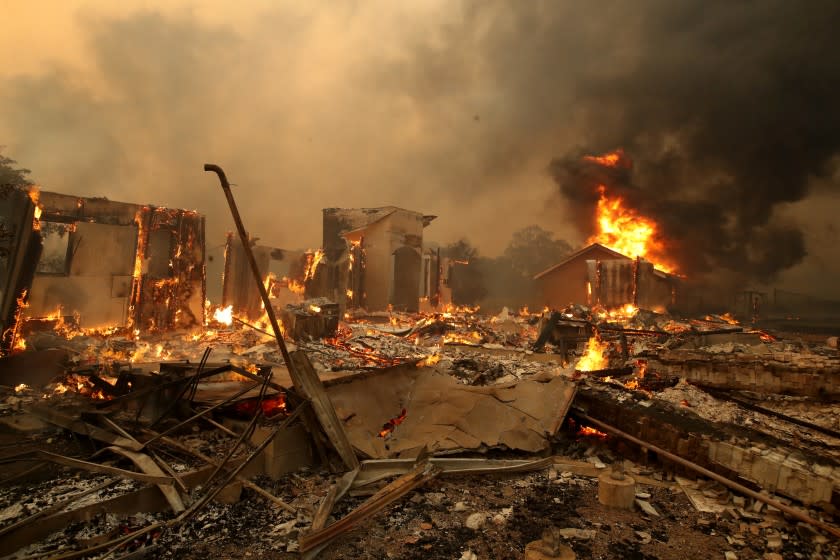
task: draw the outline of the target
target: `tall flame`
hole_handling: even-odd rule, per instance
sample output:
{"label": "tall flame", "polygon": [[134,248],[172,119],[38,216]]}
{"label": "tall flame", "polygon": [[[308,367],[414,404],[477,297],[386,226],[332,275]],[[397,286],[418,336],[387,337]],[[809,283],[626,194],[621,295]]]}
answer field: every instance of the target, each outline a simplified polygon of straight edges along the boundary
{"label": "tall flame", "polygon": [[656,268],[665,272],[673,272],[676,268],[664,257],[665,245],[660,236],[656,222],[646,217],[639,215],[635,210],[626,207],[622,198],[617,196],[611,197],[607,195],[605,186],[601,185],[598,190],[600,194],[596,210],[597,233],[588,239],[588,243],[599,243],[615,251],[632,258],[643,258],[653,263]]}
{"label": "tall flame", "polygon": [[[659,269],[665,272],[672,272],[677,268],[665,255],[666,248],[656,221],[641,215],[636,210],[627,207],[622,196],[608,196],[606,186],[602,184],[598,187],[599,195],[596,211],[596,219],[597,233],[588,239],[588,243],[599,243],[615,251],[633,258],[643,258],[651,262]],[[601,155],[595,156],[583,156],[584,160],[609,168],[630,167],[631,163],[621,149]]]}
{"label": "tall flame", "polygon": [[607,357],[604,355],[609,346],[607,343],[601,341],[597,335],[592,337],[588,340],[585,354],[579,360],[575,367],[576,371],[595,371],[607,369],[609,364]]}
{"label": "tall flame", "polygon": [[320,263],[324,257],[324,251],[320,249],[312,253],[308,253],[306,256],[306,264],[304,278],[304,282],[313,279]]}

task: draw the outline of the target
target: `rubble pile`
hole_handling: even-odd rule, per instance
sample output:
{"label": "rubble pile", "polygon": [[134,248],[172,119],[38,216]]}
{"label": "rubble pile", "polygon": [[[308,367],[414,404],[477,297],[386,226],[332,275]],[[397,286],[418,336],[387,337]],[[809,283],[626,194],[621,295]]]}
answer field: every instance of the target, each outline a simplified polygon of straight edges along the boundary
{"label": "rubble pile", "polygon": [[[16,558],[53,557],[122,558],[145,556],[191,558],[247,552],[258,558],[521,558],[528,543],[567,547],[579,557],[683,558],[686,548],[708,551],[708,558],[834,558],[839,553],[833,503],[840,488],[840,412],[832,380],[840,360],[837,350],[824,343],[785,339],[741,326],[723,315],[690,320],[629,308],[612,311],[576,306],[554,313],[508,312],[490,317],[466,308],[430,313],[347,313],[326,336],[314,336],[329,320],[312,321],[330,302],[302,302],[289,309],[301,326],[288,330],[282,348],[262,325],[240,320],[185,332],[129,333],[30,333],[26,352],[7,359],[49,360],[49,368],[28,384],[9,373],[0,412],[1,457],[8,469],[0,489],[0,544]],[[629,510],[599,502],[603,484],[627,478],[635,485]],[[588,353],[597,352],[606,368],[587,370],[579,366]],[[666,450],[685,461],[678,463],[651,449]]]}

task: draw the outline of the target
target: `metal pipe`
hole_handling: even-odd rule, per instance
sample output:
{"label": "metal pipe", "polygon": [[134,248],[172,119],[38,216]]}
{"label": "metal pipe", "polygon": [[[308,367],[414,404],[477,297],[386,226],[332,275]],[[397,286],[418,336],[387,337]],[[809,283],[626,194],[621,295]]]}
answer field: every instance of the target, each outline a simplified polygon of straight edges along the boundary
{"label": "metal pipe", "polygon": [[791,507],[760,493],[663,449],[639,439],[612,426],[594,418],[586,414],[578,413],[579,418],[604,430],[638,445],[646,448],[674,462],[714,480],[740,493],[756,499],[789,515],[800,521],[804,522],[819,528],[829,533],[835,537],[840,537],[840,529],[818,520],[814,519],[801,510]]}

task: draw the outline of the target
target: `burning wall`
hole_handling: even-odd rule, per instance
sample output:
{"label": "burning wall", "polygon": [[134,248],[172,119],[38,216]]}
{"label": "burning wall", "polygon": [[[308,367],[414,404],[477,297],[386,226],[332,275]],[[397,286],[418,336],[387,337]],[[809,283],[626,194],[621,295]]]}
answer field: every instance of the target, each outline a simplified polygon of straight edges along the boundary
{"label": "burning wall", "polygon": [[[277,300],[273,305],[282,308],[289,303],[300,303],[304,296],[308,264],[314,260],[313,254],[301,251],[291,251],[266,246],[254,245],[252,249],[260,273],[265,282],[270,295]],[[224,271],[222,278],[222,307],[229,307],[237,313],[252,321],[260,320],[264,312],[263,304],[257,287],[254,282],[253,273],[247,260],[241,241],[232,234],[228,234],[225,250]]]}
{"label": "burning wall", "polygon": [[35,264],[41,251],[40,236],[35,228],[37,224],[35,217],[36,207],[28,192],[24,189],[4,184],[0,190],[0,330],[3,334],[1,343],[3,350],[8,350],[13,343],[20,307],[20,301],[24,296],[35,270]]}
{"label": "burning wall", "polygon": [[100,328],[129,327],[144,331],[149,330],[193,326],[204,322],[204,218],[196,212],[109,201],[101,198],[83,198],[42,191],[38,200],[43,251],[29,288],[23,316],[28,320],[72,320],[78,328]]}

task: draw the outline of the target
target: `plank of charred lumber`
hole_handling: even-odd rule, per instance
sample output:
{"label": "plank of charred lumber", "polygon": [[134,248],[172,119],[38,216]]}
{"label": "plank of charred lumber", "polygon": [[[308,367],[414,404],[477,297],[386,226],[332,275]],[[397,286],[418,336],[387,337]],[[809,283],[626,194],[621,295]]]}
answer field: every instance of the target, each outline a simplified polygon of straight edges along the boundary
{"label": "plank of charred lumber", "polygon": [[[293,514],[297,514],[297,509],[288,504],[249,480],[243,476],[239,475],[235,479],[245,487],[253,491],[285,510]],[[218,468],[220,464],[210,457],[197,450],[191,448],[174,439],[165,436],[159,438],[160,442],[175,448],[193,456],[203,461],[212,467]]]}
{"label": "plank of charred lumber", "polygon": [[172,478],[175,483],[184,493],[188,493],[188,489],[181,478],[169,464],[169,463],[152,451],[149,451],[149,456]]}
{"label": "plank of charred lumber", "polygon": [[102,442],[126,448],[134,451],[138,451],[142,450],[142,446],[137,441],[116,435],[111,432],[61,413],[53,409],[38,405],[32,405],[27,408],[28,411],[47,422]]}
{"label": "plank of charred lumber", "polygon": [[342,498],[350,489],[359,473],[359,470],[353,470],[346,473],[331,485],[314,516],[310,529],[312,531],[320,529],[324,527],[328,518],[334,507],[336,502]]}
{"label": "plank of charred lumber", "polygon": [[33,454],[39,458],[60,464],[93,472],[116,475],[137,480],[143,482],[154,484],[172,484],[172,479],[168,476],[154,475],[125,470],[107,465],[100,464],[64,456],[41,450]]}
{"label": "plank of charred lumber", "polygon": [[335,448],[347,468],[351,470],[359,468],[359,461],[340,420],[337,415],[320,379],[305,352],[301,351],[291,352],[291,360],[297,373],[298,381],[297,386],[303,392],[304,396],[310,399],[314,411],[330,442]]}
{"label": "plank of charred lumber", "polygon": [[[173,524],[178,524],[189,519],[202,508],[233,480],[238,476],[240,472],[250,464],[269,445],[280,430],[284,429],[296,419],[304,409],[304,407],[298,407],[292,414],[275,427],[272,431],[248,457],[237,467],[230,472],[221,483],[207,493],[173,521]],[[224,463],[220,463],[208,480],[207,485],[211,484],[217,473],[226,466],[227,458]]]}
{"label": "plank of charred lumber", "polygon": [[[164,431],[147,441],[142,445],[141,449],[155,441],[159,438],[169,434],[203,416],[223,406],[232,402],[236,399],[259,386],[259,384],[254,384],[248,386],[222,401],[197,413],[190,417]],[[261,382],[266,381],[261,379]]]}
{"label": "plank of charred lumber", "polygon": [[587,414],[577,414],[581,419],[591,423],[599,428],[645,448],[659,455],[716,481],[740,493],[762,502],[787,514],[798,520],[819,528],[836,537],[840,537],[840,529],[811,517],[801,510],[787,505],[764,494],[760,493],[661,448],[637,438],[597,419],[593,418]]}
{"label": "plank of charred lumber", "polygon": [[173,487],[174,477],[166,475],[152,458],[142,453],[128,450],[120,447],[113,446],[106,449],[129,459],[139,468],[145,473],[154,476],[160,476],[165,478],[165,483],[158,483],[158,486],[175,513],[179,513],[184,511],[185,507],[176,488]]}
{"label": "plank of charred lumber", "polygon": [[104,415],[99,418],[119,435],[125,438],[134,442],[138,445],[142,445],[132,435],[127,432],[117,424],[111,419]]}
{"label": "plank of charred lumber", "polygon": [[311,531],[316,531],[323,528],[336,502],[338,494],[338,487],[335,483],[330,485],[329,489],[320,504],[313,518],[311,526]]}
{"label": "plank of charred lumber", "polygon": [[351,529],[383,509],[412,490],[432,479],[440,473],[440,469],[428,462],[418,464],[409,472],[384,487],[353,511],[330,526],[313,531],[299,538],[300,552],[305,552],[326,544],[341,534]]}
{"label": "plank of charred lumber", "polygon": [[[549,457],[537,460],[495,460],[479,458],[438,458],[432,457],[427,460],[433,465],[441,470],[441,476],[448,475],[477,475],[531,472],[546,469],[555,463],[554,457]],[[353,483],[353,488],[369,485],[392,476],[402,475],[414,467],[415,461],[411,459],[375,459],[363,461],[361,465],[361,470]]]}

